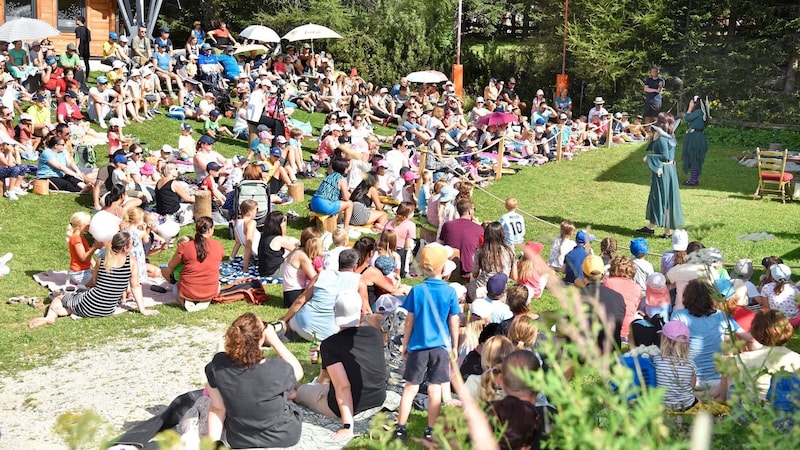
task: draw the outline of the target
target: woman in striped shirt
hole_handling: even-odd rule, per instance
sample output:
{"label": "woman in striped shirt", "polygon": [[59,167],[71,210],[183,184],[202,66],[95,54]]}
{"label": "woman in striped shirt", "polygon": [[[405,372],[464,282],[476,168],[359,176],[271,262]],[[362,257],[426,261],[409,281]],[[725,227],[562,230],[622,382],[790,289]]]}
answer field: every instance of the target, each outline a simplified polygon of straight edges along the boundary
{"label": "woman in striped shirt", "polygon": [[37,318],[30,322],[29,327],[34,328],[45,325],[51,325],[55,323],[56,318],[74,314],[80,317],[92,318],[109,316],[113,313],[123,295],[129,286],[140,312],[144,315],[156,315],[158,311],[145,308],[139,274],[139,264],[131,264],[131,258],[130,253],[133,246],[131,236],[124,230],[114,235],[110,243],[106,247],[105,258],[100,260],[94,267],[93,279],[87,285],[90,289],[80,292],[73,292],[56,296],[52,301],[45,317]]}

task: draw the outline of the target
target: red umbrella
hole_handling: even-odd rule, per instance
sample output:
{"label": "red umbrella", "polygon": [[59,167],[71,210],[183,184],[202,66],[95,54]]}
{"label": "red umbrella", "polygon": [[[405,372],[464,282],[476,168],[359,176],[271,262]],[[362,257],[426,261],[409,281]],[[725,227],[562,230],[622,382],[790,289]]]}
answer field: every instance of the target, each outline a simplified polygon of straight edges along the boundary
{"label": "red umbrella", "polygon": [[520,119],[514,114],[496,111],[486,115],[480,118],[477,122],[480,125],[504,125],[510,123],[516,122]]}

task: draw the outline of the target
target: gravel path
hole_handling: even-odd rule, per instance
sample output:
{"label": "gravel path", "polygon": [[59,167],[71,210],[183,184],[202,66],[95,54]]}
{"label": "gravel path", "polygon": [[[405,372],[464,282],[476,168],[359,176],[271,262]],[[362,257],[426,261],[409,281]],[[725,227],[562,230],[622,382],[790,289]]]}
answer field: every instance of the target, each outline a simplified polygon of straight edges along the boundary
{"label": "gravel path", "polygon": [[[110,430],[109,437],[120,435],[125,429],[162,411],[175,397],[188,391],[201,388],[205,384],[204,367],[218,349],[225,327],[213,330],[196,327],[175,327],[167,330],[154,330],[148,337],[117,340],[111,344],[85,351],[68,353],[45,367],[40,367],[0,381],[0,449],[54,450],[67,448],[61,438],[52,431],[56,419],[60,414],[71,411],[92,410],[105,420]],[[330,442],[327,437],[340,426],[340,420],[328,419],[305,410],[303,435],[296,449],[305,450],[339,449],[343,445]],[[354,429],[360,435],[369,429],[369,416],[378,409],[357,415]],[[393,410],[399,405],[399,395],[389,391],[385,405]]]}

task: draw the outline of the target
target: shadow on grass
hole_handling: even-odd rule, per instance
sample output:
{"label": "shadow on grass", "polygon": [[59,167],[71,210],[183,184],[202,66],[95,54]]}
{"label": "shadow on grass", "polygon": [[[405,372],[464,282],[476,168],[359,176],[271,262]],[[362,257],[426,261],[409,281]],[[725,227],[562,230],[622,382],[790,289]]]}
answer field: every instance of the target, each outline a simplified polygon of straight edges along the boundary
{"label": "shadow on grass", "polygon": [[[703,173],[700,178],[700,189],[733,193],[732,198],[751,198],[757,184],[757,170],[736,164],[732,157],[741,153],[734,150],[712,147],[707,155]],[[649,186],[651,178],[650,172],[642,160],[644,156],[648,154],[645,143],[641,143],[632,148],[619,151],[628,151],[629,155],[600,173],[594,180]],[[678,142],[676,150],[676,166],[681,183],[689,177],[683,173],[681,156],[682,148],[682,142]],[[693,189],[681,185],[681,189]],[[612,148],[608,151],[618,151]]]}

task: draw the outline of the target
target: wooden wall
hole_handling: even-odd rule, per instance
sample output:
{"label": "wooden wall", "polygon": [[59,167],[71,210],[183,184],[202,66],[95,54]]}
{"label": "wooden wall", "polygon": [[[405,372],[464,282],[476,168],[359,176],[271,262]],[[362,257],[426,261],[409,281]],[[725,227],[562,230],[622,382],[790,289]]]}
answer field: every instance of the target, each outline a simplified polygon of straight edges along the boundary
{"label": "wooden wall", "polygon": [[[86,0],[86,9],[87,27],[91,30],[92,38],[90,50],[92,56],[98,56],[102,54],[102,44],[107,40],[109,31],[115,31],[117,0]],[[57,0],[36,0],[37,18],[57,27]],[[75,42],[75,36],[73,32],[63,32],[59,35],[50,38],[59,54],[64,51],[68,43]],[[4,15],[4,9],[0,7],[0,16]],[[5,17],[0,17],[4,21]]]}

